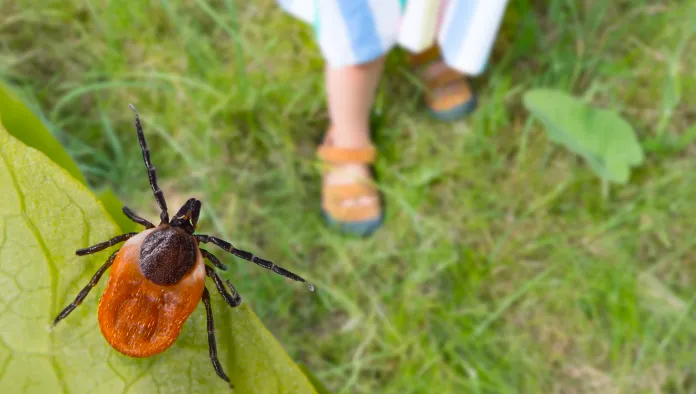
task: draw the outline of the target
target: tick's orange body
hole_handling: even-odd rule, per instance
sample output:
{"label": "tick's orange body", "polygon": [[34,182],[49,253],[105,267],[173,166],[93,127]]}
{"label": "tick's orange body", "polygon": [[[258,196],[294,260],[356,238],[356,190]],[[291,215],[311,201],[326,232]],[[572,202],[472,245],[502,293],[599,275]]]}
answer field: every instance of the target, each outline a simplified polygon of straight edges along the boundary
{"label": "tick's orange body", "polygon": [[145,357],[161,353],[172,345],[177,338],[185,321],[194,310],[201,299],[204,287],[206,274],[203,257],[198,249],[195,265],[177,284],[166,286],[157,285],[145,277],[140,268],[139,261],[140,248],[146,236],[155,229],[150,229],[142,232],[127,241],[116,255],[105,290],[99,303],[98,312],[98,319],[102,334],[111,346],[123,354],[133,357]]}
{"label": "tick's orange body", "polygon": [[[99,268],[90,281],[79,293],[73,302],[64,308],[53,321],[54,326],[81,304],[106,271],[111,269],[107,285],[98,305],[98,321],[103,336],[112,347],[121,353],[133,357],[146,357],[162,353],[176,341],[185,322],[201,300],[205,307],[210,359],[218,376],[229,383],[229,379],[218,360],[210,295],[205,286],[206,275],[212,279],[219,293],[230,307],[236,307],[243,301],[229,280],[222,280],[211,266],[205,265],[204,258],[221,271],[227,268],[210,252],[199,247],[200,243],[211,243],[234,255],[295,281],[306,282],[303,278],[249,252],[236,248],[228,242],[212,236],[195,233],[202,203],[191,197],[170,220],[164,195],[157,185],[157,178],[139,118],[136,112],[136,130],[151,187],[160,209],[160,224],[156,226],[124,206],[123,213],[131,220],[147,228],[143,231],[123,234],[101,243],[76,251],[78,257],[95,253],[125,241],[124,245]],[[308,285],[313,292],[313,285]]]}

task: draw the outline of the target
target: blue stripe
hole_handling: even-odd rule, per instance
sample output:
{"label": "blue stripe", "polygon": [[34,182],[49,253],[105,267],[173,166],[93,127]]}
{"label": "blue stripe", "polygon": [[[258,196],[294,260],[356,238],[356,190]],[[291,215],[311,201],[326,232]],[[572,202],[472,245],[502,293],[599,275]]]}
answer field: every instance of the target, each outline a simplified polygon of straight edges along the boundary
{"label": "blue stripe", "polygon": [[367,0],[337,0],[338,6],[345,22],[355,59],[355,63],[365,63],[375,59],[384,54],[385,50],[382,46],[382,44],[370,6]]}
{"label": "blue stripe", "polygon": [[451,56],[455,56],[459,53],[472,17],[476,0],[449,0],[455,2],[452,12],[452,16],[448,31],[446,33],[442,47],[443,54],[446,60],[454,61],[457,60],[450,57]]}

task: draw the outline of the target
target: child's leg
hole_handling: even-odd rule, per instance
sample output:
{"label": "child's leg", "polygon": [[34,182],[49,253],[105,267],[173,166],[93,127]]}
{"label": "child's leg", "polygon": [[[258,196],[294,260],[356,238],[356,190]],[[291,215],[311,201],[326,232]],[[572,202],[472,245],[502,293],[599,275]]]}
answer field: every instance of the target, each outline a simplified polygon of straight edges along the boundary
{"label": "child's leg", "polygon": [[[365,148],[371,145],[369,122],[371,109],[374,101],[376,89],[384,66],[384,56],[374,61],[364,64],[334,69],[327,65],[325,73],[329,113],[331,121],[330,134],[331,145],[340,148]],[[367,166],[363,164],[344,164],[336,167],[326,175],[325,182],[330,185],[353,183],[357,179],[370,176]],[[346,205],[375,204],[374,197],[363,196],[355,200],[347,199],[342,203]]]}
{"label": "child's leg", "polygon": [[[327,65],[325,73],[329,113],[331,122],[324,145],[335,148],[359,151],[372,148],[369,120],[377,86],[384,66],[384,56],[364,64],[335,68]],[[339,208],[334,207],[328,214],[332,220],[346,226],[349,232],[367,234],[375,230],[381,221],[381,209],[378,194],[368,189],[357,196],[347,196],[339,197]],[[337,187],[362,183],[371,176],[367,164],[349,161],[344,163],[334,163],[330,171],[324,176],[324,186],[331,188],[335,191]],[[324,198],[332,199],[338,195],[329,196],[325,194]]]}
{"label": "child's leg", "polygon": [[376,90],[384,65],[384,56],[365,64],[338,68],[334,69],[327,65],[325,73],[329,112],[332,125],[332,136],[333,144],[340,147],[357,148],[368,146],[370,142],[369,117],[374,100]]}

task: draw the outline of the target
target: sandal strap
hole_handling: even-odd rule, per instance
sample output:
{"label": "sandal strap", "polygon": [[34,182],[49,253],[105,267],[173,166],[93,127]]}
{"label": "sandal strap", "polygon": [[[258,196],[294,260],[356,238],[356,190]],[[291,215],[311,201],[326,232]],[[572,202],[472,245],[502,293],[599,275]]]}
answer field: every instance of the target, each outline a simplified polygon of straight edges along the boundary
{"label": "sandal strap", "polygon": [[318,156],[323,160],[327,162],[345,164],[349,163],[370,164],[375,161],[377,152],[374,146],[370,146],[365,148],[342,148],[324,145],[319,147],[318,152]]}
{"label": "sandal strap", "polygon": [[438,45],[435,45],[420,53],[408,56],[408,61],[412,68],[416,69],[429,89],[438,89],[465,78],[461,73],[449,67],[447,67],[442,71],[431,77],[427,78],[423,75],[426,73],[427,68],[437,62],[445,62],[442,58]]}
{"label": "sandal strap", "polygon": [[378,218],[382,209],[379,201],[365,205],[351,206],[343,206],[343,201],[356,199],[362,197],[378,197],[376,190],[368,186],[361,183],[353,183],[355,184],[335,185],[326,185],[323,189],[322,208],[336,220],[343,221],[358,221]]}
{"label": "sandal strap", "polygon": [[347,199],[353,199],[365,196],[372,196],[377,192],[367,184],[359,183],[355,183],[336,185],[328,185],[324,186],[324,190],[327,196],[327,197],[344,200]]}
{"label": "sandal strap", "polygon": [[466,80],[462,74],[455,70],[451,68],[447,67],[444,71],[438,73],[434,76],[430,78],[424,80],[430,89],[439,89],[447,86],[453,83],[461,81]]}
{"label": "sandal strap", "polygon": [[468,85],[463,81],[449,85],[442,89],[429,93],[426,97],[428,105],[431,109],[437,112],[451,110],[470,102],[474,96],[472,91]]}
{"label": "sandal strap", "polygon": [[429,48],[421,53],[413,54],[408,56],[408,62],[412,68],[420,68],[425,66],[437,60],[441,57],[440,51],[438,45],[434,45]]}

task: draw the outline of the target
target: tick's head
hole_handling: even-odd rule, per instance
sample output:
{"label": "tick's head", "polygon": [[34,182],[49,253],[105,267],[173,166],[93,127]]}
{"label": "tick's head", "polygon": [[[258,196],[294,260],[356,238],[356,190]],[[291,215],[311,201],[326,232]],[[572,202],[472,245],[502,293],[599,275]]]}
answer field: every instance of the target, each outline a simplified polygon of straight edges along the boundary
{"label": "tick's head", "polygon": [[190,198],[179,210],[175,216],[171,219],[170,225],[173,227],[178,227],[190,234],[193,234],[196,228],[202,203],[198,200],[194,198]]}

